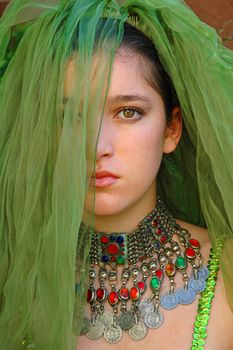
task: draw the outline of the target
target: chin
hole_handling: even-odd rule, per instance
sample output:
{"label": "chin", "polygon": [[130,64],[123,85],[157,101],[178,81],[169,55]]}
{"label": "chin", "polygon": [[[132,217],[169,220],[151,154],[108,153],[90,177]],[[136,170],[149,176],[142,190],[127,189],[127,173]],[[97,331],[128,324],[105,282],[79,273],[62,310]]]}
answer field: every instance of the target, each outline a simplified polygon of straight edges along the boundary
{"label": "chin", "polygon": [[95,204],[94,211],[95,216],[108,216],[115,215],[121,212],[122,210],[122,208],[119,208],[119,205],[115,205],[112,203],[103,203],[103,202],[99,204],[97,203]]}

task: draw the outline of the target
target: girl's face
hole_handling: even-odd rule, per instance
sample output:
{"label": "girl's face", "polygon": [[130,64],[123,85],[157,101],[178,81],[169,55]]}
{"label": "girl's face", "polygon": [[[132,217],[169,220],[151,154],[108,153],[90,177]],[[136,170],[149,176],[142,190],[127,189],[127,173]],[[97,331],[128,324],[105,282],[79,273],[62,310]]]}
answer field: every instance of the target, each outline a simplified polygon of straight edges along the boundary
{"label": "girl's face", "polygon": [[97,145],[96,164],[96,178],[93,178],[87,195],[85,207],[86,211],[92,211],[91,200],[95,189],[96,194],[95,205],[95,218],[111,216],[119,217],[120,214],[141,211],[142,217],[154,208],[156,200],[156,178],[160,165],[163,152],[168,152],[170,135],[167,126],[164,103],[161,97],[149,84],[143,75],[142,64],[147,64],[134,55],[121,55],[117,54],[114,62],[111,81]]}

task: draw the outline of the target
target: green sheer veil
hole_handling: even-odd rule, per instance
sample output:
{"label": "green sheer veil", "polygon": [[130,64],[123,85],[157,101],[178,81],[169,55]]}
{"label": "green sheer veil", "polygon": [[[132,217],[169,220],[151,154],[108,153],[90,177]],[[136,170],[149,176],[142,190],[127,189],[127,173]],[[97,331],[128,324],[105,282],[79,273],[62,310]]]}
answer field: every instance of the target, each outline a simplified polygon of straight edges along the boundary
{"label": "green sheer veil", "polygon": [[[201,22],[182,0],[93,0],[61,1],[12,0],[0,21],[0,67],[6,67],[0,83],[0,249],[0,348],[6,350],[18,350],[27,346],[23,339],[32,338],[36,350],[75,350],[82,319],[88,273],[88,256],[90,245],[90,233],[84,232],[80,236],[79,229],[83,216],[86,191],[95,162],[95,153],[101,119],[96,117],[103,111],[110,80],[114,55],[122,40],[125,21],[133,24],[151,38],[157,50],[162,63],[173,83],[181,105],[185,127],[182,139],[176,151],[163,159],[158,180],[158,191],[176,217],[208,228],[212,246],[216,247],[219,238],[225,241],[221,261],[229,302],[233,309],[233,296],[231,285],[233,278],[232,248],[233,244],[233,75],[233,53],[224,47],[214,29]],[[13,28],[22,23],[26,25],[19,44],[7,67],[5,63]],[[93,228],[93,215],[89,214],[86,222]]]}

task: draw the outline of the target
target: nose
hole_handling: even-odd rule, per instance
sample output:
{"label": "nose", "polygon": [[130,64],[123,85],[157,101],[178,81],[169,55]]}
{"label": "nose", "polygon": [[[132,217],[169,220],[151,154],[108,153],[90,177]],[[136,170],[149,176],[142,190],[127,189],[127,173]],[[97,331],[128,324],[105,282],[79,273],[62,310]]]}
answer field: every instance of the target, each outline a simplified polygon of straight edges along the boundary
{"label": "nose", "polygon": [[114,142],[113,131],[111,126],[111,122],[110,122],[108,117],[107,116],[103,116],[102,123],[101,122],[97,143],[96,160],[99,161],[103,158],[106,157],[112,156],[114,153]]}

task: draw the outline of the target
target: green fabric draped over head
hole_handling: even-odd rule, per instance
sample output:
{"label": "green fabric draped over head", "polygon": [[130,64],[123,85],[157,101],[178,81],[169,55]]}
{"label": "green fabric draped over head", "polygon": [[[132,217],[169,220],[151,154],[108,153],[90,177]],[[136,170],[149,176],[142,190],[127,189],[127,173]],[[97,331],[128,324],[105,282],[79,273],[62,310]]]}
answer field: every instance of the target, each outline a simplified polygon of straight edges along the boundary
{"label": "green fabric draped over head", "polygon": [[[88,256],[90,245],[90,233],[79,233],[79,227],[83,216],[85,195],[91,172],[95,164],[95,153],[101,121],[97,117],[96,111],[103,111],[111,75],[111,69],[115,53],[123,37],[124,22],[129,22],[145,33],[154,43],[162,63],[173,83],[181,105],[185,127],[181,142],[174,154],[164,157],[158,179],[158,191],[173,214],[178,218],[207,227],[210,235],[212,246],[216,247],[218,239],[223,239],[222,265],[230,304],[233,308],[233,294],[229,286],[233,278],[231,251],[233,236],[233,88],[233,53],[224,47],[214,29],[201,22],[182,0],[134,0],[122,1],[100,0],[54,1],[12,0],[0,22],[0,65],[4,66],[13,27],[20,22],[28,24],[19,44],[1,80],[0,95],[0,253],[0,348],[6,350],[17,350],[23,347],[22,342],[25,337],[31,337],[37,350],[66,350],[75,348],[82,321],[88,275]],[[88,216],[88,224],[93,227],[93,214]]]}

